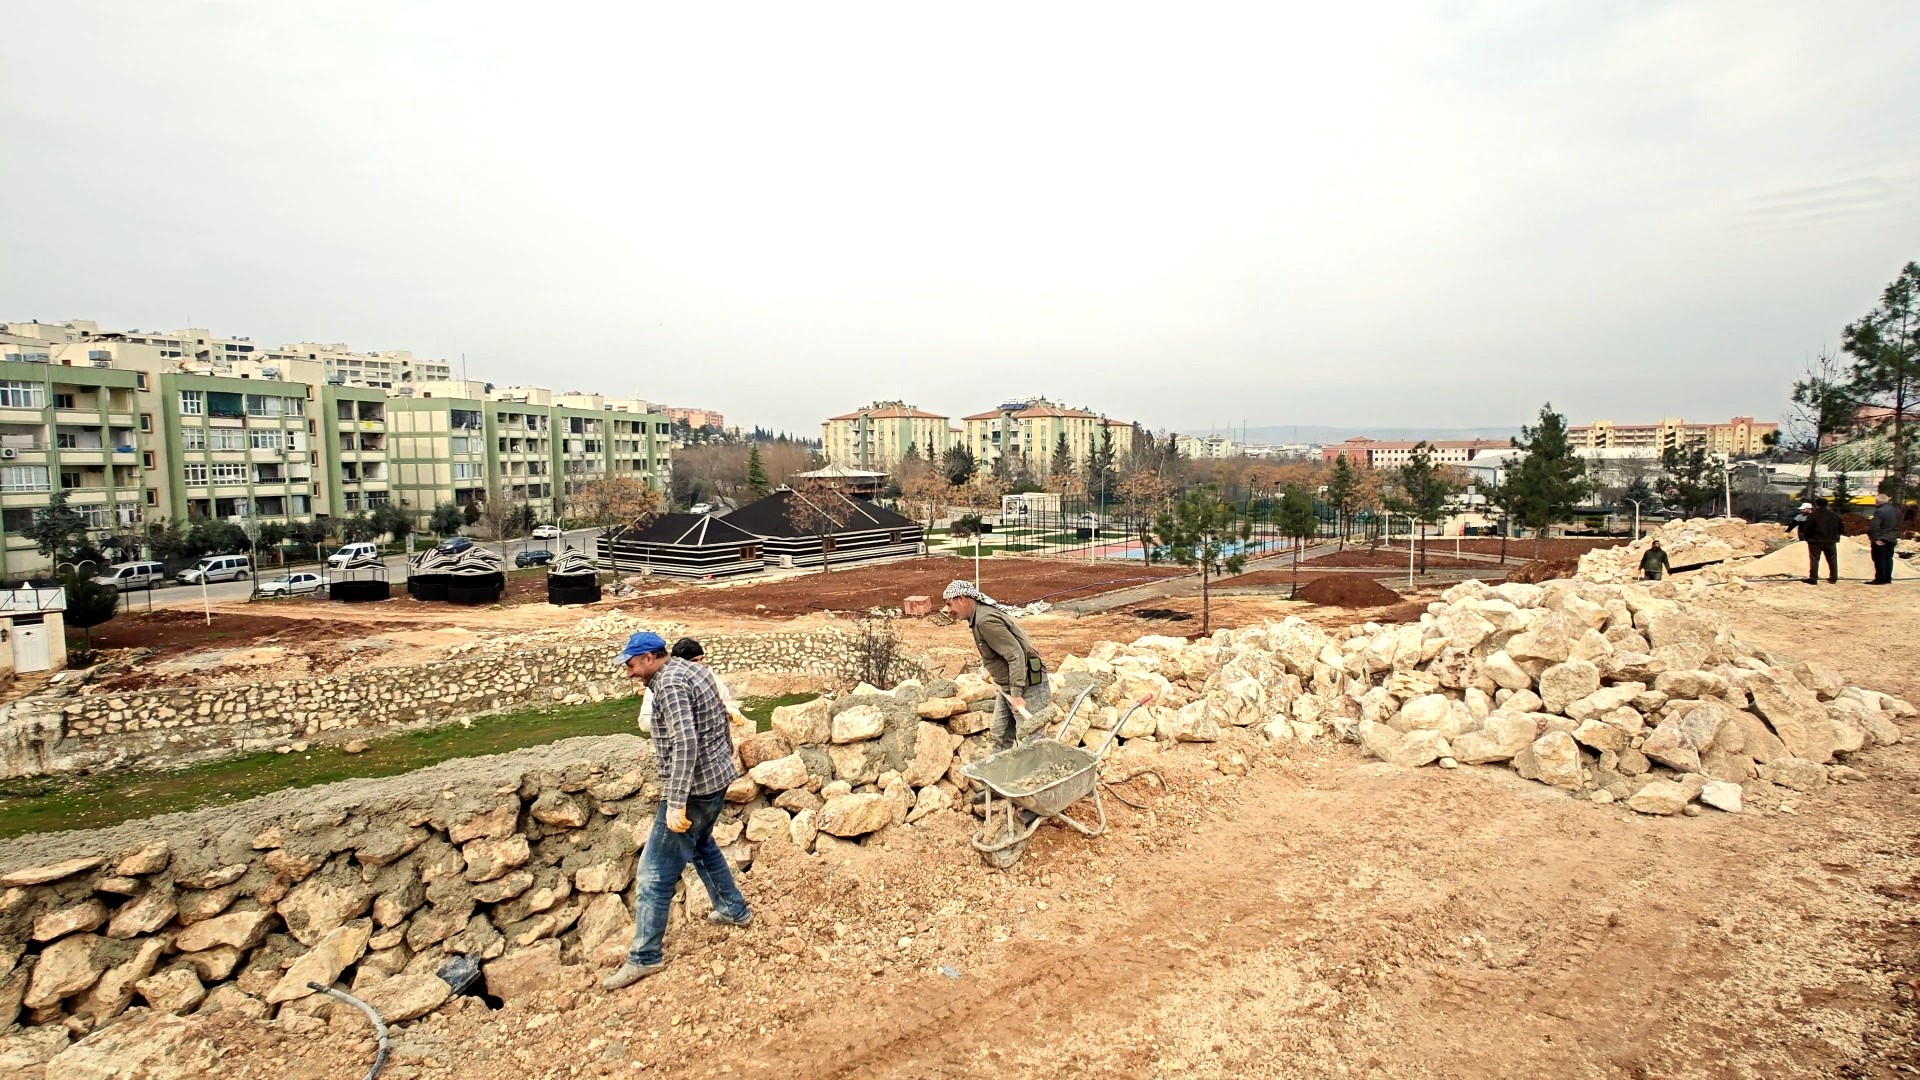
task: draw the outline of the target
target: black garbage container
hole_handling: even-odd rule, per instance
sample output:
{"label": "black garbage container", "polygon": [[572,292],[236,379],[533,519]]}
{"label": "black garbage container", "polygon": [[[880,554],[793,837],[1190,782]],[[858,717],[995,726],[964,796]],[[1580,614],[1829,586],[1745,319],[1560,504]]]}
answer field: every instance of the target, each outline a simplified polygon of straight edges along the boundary
{"label": "black garbage container", "polygon": [[435,602],[447,601],[450,576],[445,574],[426,574],[410,576],[407,581],[408,593],[417,600]]}
{"label": "black garbage container", "polygon": [[341,602],[371,602],[388,600],[391,595],[389,582],[383,579],[369,579],[365,580],[335,580],[328,585],[329,599]]}
{"label": "black garbage container", "polygon": [[444,598],[447,602],[465,605],[497,604],[504,590],[505,576],[500,571],[486,574],[464,575],[449,575]]}
{"label": "black garbage container", "polygon": [[565,606],[591,603],[601,599],[601,589],[595,572],[565,575],[551,574],[547,576],[548,600],[550,604]]}

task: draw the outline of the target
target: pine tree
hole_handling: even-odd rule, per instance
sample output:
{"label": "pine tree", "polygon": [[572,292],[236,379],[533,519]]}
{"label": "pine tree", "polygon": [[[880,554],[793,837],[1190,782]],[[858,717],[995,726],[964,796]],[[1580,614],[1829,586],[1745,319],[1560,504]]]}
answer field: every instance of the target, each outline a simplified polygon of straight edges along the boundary
{"label": "pine tree", "polygon": [[1352,514],[1357,500],[1358,488],[1355,472],[1344,453],[1336,456],[1334,467],[1325,487],[1324,495],[1336,517],[1340,534],[1340,549],[1342,550],[1350,532]]}
{"label": "pine tree", "polygon": [[1096,498],[1102,507],[1106,504],[1117,480],[1115,450],[1111,428],[1103,424],[1099,445],[1090,456],[1087,467],[1087,486],[1090,495]]}
{"label": "pine tree", "polygon": [[1202,637],[1210,633],[1210,597],[1211,579],[1224,573],[1238,574],[1245,566],[1251,533],[1251,524],[1240,517],[1234,507],[1220,500],[1211,489],[1194,489],[1160,515],[1155,524],[1154,537],[1157,547],[1148,547],[1146,554],[1149,561],[1164,558],[1183,566],[1197,567],[1201,576],[1203,607]]}
{"label": "pine tree", "polygon": [[1446,500],[1454,493],[1454,486],[1432,463],[1430,446],[1424,440],[1417,443],[1411,457],[1399,470],[1400,494],[1392,503],[1391,508],[1414,519],[1419,527],[1420,574],[1426,573],[1426,529],[1438,525],[1445,515]]}
{"label": "pine tree", "polygon": [[745,485],[756,498],[762,498],[771,493],[771,485],[764,466],[758,445],[750,449],[748,458]]}
{"label": "pine tree", "polygon": [[1896,504],[1902,504],[1911,467],[1909,443],[1912,439],[1909,413],[1920,408],[1920,262],[1909,262],[1883,292],[1880,305],[1843,330],[1843,349],[1855,362],[1847,388],[1855,401],[1877,403],[1891,410],[1888,419],[1891,455],[1890,486]]}
{"label": "pine tree", "polygon": [[1066,434],[1063,430],[1058,433],[1052,453],[1050,472],[1051,477],[1058,479],[1070,476],[1072,471],[1071,454]]}
{"label": "pine tree", "polygon": [[1306,542],[1318,534],[1320,521],[1312,497],[1302,486],[1288,486],[1279,501],[1274,521],[1282,535],[1294,540],[1296,545],[1292,564],[1292,579],[1289,598],[1297,596],[1299,565],[1303,557]]}
{"label": "pine tree", "polygon": [[1584,461],[1576,455],[1568,437],[1565,417],[1552,410],[1550,403],[1541,408],[1538,426],[1522,428],[1522,435],[1514,440],[1514,445],[1527,452],[1506,479],[1511,508],[1524,528],[1535,530],[1535,559],[1539,558],[1540,545],[1548,529],[1555,523],[1572,519],[1572,509],[1591,491]]}

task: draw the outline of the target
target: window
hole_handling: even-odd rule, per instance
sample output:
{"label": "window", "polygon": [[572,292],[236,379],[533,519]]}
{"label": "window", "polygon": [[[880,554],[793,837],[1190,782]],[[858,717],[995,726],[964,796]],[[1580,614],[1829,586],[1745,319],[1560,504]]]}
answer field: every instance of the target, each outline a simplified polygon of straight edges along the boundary
{"label": "window", "polygon": [[284,399],[276,396],[245,394],[244,407],[247,415],[257,417],[278,417],[283,415]]}
{"label": "window", "polygon": [[103,530],[108,528],[110,521],[108,508],[101,506],[83,506],[74,508],[86,522],[86,527],[95,530]]}
{"label": "window", "polygon": [[208,481],[208,465],[201,463],[188,463],[183,466],[183,479],[186,484],[205,485]]}
{"label": "window", "polygon": [[454,462],[452,476],[455,481],[465,480],[480,479],[484,477],[484,467],[482,463],[476,462]]}
{"label": "window", "polygon": [[138,524],[140,517],[138,504],[122,503],[117,503],[114,509],[115,523],[120,527],[130,527]]}
{"label": "window", "polygon": [[284,401],[285,415],[291,417],[304,417],[304,400],[299,398],[286,398],[280,400]]}
{"label": "window", "polygon": [[208,448],[215,451],[239,451],[247,448],[247,432],[234,428],[215,428],[208,431]]}
{"label": "window", "polygon": [[262,450],[280,450],[284,448],[283,433],[277,430],[250,431],[250,441],[253,449]]}
{"label": "window", "polygon": [[76,489],[82,486],[81,482],[82,474],[77,471],[62,471],[60,475],[61,487],[65,489]]}
{"label": "window", "polygon": [[151,470],[156,466],[155,455],[153,452],[142,452],[142,459],[143,468]]}
{"label": "window", "polygon": [[350,491],[342,493],[343,509],[350,512],[354,512],[360,510],[360,494],[357,492]]}
{"label": "window", "polygon": [[[13,408],[44,408],[44,390],[42,386],[29,382],[13,380],[0,381],[0,407]],[[10,355],[9,359],[15,358]]]}
{"label": "window", "polygon": [[146,503],[149,505],[158,505],[158,493],[156,488],[147,488],[145,493],[146,495]]}
{"label": "window", "polygon": [[480,438],[473,437],[453,436],[450,441],[450,451],[454,454],[480,453],[484,444]]}
{"label": "window", "polygon": [[235,484],[244,483],[246,479],[246,466],[238,463],[216,463],[211,466],[211,479],[214,484]]}
{"label": "window", "polygon": [[[148,382],[146,373],[142,372],[136,372],[136,388],[142,392],[148,389]],[[178,355],[177,353],[171,355]]]}
{"label": "window", "polygon": [[76,434],[65,432],[57,432],[55,436],[55,446],[60,449],[78,449],[78,438]]}
{"label": "window", "polygon": [[50,490],[50,469],[44,465],[0,467],[0,492],[37,492]]}
{"label": "window", "polygon": [[182,449],[187,450],[205,450],[207,446],[207,434],[205,429],[194,427],[183,428],[181,435]]}
{"label": "window", "polygon": [[54,407],[57,409],[65,409],[70,410],[75,408],[75,395],[71,393],[54,393]]}
{"label": "window", "polygon": [[243,396],[236,393],[209,391],[207,395],[207,410],[209,415],[223,417],[236,418],[244,415]]}
{"label": "window", "polygon": [[480,430],[483,426],[483,414],[476,410],[451,409],[450,414],[450,427],[457,430]]}
{"label": "window", "polygon": [[180,412],[184,415],[203,416],[205,409],[205,397],[202,391],[181,391],[179,395],[180,403]]}
{"label": "window", "polygon": [[139,420],[139,427],[142,432],[150,433],[152,430],[152,419],[150,414],[141,413]]}
{"label": "window", "polygon": [[31,525],[35,511],[31,508],[8,508],[0,512],[0,529],[8,533],[18,534]]}

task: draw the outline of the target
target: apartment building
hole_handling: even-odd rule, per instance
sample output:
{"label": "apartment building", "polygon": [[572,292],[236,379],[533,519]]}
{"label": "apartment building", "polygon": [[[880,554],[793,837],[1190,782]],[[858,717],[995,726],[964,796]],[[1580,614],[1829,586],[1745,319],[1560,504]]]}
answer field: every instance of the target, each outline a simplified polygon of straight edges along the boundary
{"label": "apartment building", "polygon": [[1184,435],[1176,435],[1176,445],[1180,453],[1189,459],[1198,460],[1214,459],[1223,460],[1232,457],[1235,451],[1235,445],[1227,436],[1211,435],[1203,437]]}
{"label": "apartment building", "polygon": [[[215,517],[255,523],[353,515],[397,502],[423,526],[436,505],[500,499],[528,503],[543,521],[557,518],[577,484],[605,476],[631,477],[663,490],[671,470],[671,421],[644,401],[525,388],[497,391],[487,383],[452,380],[447,365],[415,361],[409,353],[351,354],[340,347],[260,349],[244,338],[221,338],[196,329],[169,333],[104,332],[90,322],[0,324],[0,578],[40,571],[47,562],[21,534],[58,489],[101,535],[134,530],[147,521]],[[380,387],[389,373],[411,374],[411,382]],[[396,366],[389,370],[369,366],[366,357],[383,357]]]}
{"label": "apartment building", "polygon": [[[1322,461],[1330,464],[1344,456],[1351,466],[1365,468],[1397,468],[1410,462],[1421,443],[1417,441],[1384,441],[1356,436],[1341,443],[1322,446],[1321,454]],[[1512,446],[1509,440],[1474,439],[1470,440],[1429,440],[1424,443],[1430,459],[1435,465],[1467,465],[1484,452]]]}
{"label": "apartment building", "polygon": [[[1004,403],[996,409],[964,417],[964,443],[983,467],[997,467],[1006,456],[1021,459],[1029,472],[1045,474],[1051,466],[1052,456],[1063,435],[1074,468],[1081,468],[1102,443],[1101,430],[1114,427],[1116,423],[1085,409],[1063,407],[1041,398]],[[1125,446],[1115,432],[1116,452],[1124,452]]]}
{"label": "apartment building", "polygon": [[930,446],[936,457],[954,444],[954,430],[946,416],[926,411],[900,401],[884,401],[830,419],[822,425],[823,452],[829,463],[864,469],[885,470],[900,462],[910,451],[924,458]]}
{"label": "apartment building", "polygon": [[1635,449],[1658,455],[1670,450],[1703,445],[1708,451],[1733,457],[1754,456],[1765,452],[1767,435],[1778,431],[1778,423],[1760,422],[1751,417],[1734,417],[1725,423],[1691,423],[1679,417],[1666,417],[1649,424],[1618,424],[1604,418],[1568,430],[1573,446],[1590,449]]}
{"label": "apartment building", "polygon": [[717,411],[706,409],[668,406],[661,409],[672,423],[684,423],[695,429],[705,427],[725,431],[725,419],[723,414]]}

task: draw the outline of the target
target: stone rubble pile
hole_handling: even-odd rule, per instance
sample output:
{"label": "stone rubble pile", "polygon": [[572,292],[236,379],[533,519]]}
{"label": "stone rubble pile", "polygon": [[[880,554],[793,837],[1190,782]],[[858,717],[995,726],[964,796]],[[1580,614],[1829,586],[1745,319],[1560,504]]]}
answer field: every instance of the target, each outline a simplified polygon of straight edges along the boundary
{"label": "stone rubble pile", "polygon": [[1641,580],[1640,561],[1656,538],[1668,554],[1671,566],[1678,572],[1690,567],[1708,567],[1689,576],[1720,582],[1737,579],[1740,561],[1763,556],[1792,539],[1779,525],[1749,523],[1737,518],[1671,520],[1627,545],[1597,549],[1580,556],[1577,578],[1607,585]]}

